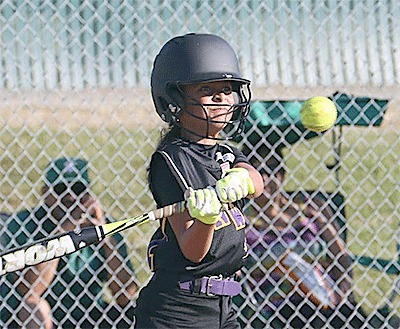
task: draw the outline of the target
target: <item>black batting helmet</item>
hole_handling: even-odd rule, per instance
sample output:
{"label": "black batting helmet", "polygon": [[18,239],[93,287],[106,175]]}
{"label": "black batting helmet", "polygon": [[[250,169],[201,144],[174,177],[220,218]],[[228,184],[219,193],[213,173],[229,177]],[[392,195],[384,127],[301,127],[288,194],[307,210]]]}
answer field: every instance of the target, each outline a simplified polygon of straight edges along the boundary
{"label": "black batting helmet", "polygon": [[220,37],[212,34],[198,34],[192,33],[172,38],[164,45],[155,59],[151,77],[151,88],[153,100],[158,114],[165,122],[179,125],[178,117],[183,108],[183,93],[180,85],[219,81],[231,81],[233,86],[234,91],[238,93],[238,102],[235,106],[233,120],[227,123],[237,123],[237,128],[235,134],[242,129],[245,116],[248,114],[250,98],[250,81],[246,79],[242,78],[239,68],[238,60],[235,52],[229,43]]}

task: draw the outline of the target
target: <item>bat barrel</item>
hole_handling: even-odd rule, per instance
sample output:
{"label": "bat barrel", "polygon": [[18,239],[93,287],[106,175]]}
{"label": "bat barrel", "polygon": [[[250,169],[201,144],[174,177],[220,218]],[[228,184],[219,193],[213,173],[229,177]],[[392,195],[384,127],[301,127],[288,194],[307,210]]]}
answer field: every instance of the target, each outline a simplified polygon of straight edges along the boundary
{"label": "bat barrel", "polygon": [[23,269],[28,266],[32,266],[70,254],[87,246],[100,241],[104,238],[104,233],[102,233],[102,228],[93,226],[84,228],[81,230],[77,230],[64,233],[52,238],[46,238],[26,246],[19,247],[5,253],[0,254],[0,275],[2,275]]}
{"label": "bat barrel", "polygon": [[73,253],[90,245],[99,242],[109,235],[114,234],[133,226],[148,222],[149,220],[160,219],[185,211],[185,200],[153,211],[137,217],[116,222],[102,225],[87,227],[63,233],[56,236],[43,239],[24,246],[18,247],[6,252],[0,253],[0,276],[9,273],[42,263],[48,261]]}

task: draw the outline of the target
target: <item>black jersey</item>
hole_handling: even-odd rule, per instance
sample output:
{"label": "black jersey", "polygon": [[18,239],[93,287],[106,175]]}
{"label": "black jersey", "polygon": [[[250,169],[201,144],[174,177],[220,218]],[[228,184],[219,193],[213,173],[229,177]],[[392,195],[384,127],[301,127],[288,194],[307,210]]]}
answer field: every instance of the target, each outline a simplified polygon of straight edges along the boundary
{"label": "black jersey", "polygon": [[[223,177],[225,170],[231,168],[239,162],[249,163],[244,155],[235,147],[219,144],[213,146],[198,144],[180,139],[175,139],[174,141],[157,150],[152,157],[149,170],[149,178],[150,188],[156,203],[160,207],[183,200],[185,190],[189,187],[196,189],[204,188],[208,186],[215,186],[217,180]],[[245,219],[238,204],[223,212],[222,219],[216,225],[212,244],[206,257],[199,263],[194,263],[185,258],[180,249],[173,231],[167,219],[163,219],[160,226],[152,237],[148,250],[149,265],[152,271],[164,271],[190,277],[199,277],[209,275],[231,275],[241,268],[246,252],[245,237]]]}

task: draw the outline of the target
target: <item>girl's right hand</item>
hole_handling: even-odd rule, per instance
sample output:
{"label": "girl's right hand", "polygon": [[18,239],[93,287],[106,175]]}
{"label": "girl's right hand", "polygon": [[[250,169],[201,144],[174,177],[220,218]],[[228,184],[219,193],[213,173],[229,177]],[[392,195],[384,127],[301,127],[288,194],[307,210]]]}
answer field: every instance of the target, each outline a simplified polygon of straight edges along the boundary
{"label": "girl's right hand", "polygon": [[186,202],[189,213],[191,217],[197,219],[203,223],[208,225],[212,225],[216,223],[221,217],[222,211],[222,206],[217,196],[215,189],[211,187],[207,187],[209,188],[194,190],[190,187],[185,193]]}

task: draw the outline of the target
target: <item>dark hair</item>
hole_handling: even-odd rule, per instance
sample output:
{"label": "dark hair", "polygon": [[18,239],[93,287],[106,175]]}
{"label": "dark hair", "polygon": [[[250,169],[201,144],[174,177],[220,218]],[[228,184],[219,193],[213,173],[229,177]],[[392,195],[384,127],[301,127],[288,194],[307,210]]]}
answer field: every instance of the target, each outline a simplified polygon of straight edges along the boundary
{"label": "dark hair", "polygon": [[180,126],[175,125],[171,123],[168,128],[162,131],[162,134],[157,146],[157,149],[159,149],[175,138],[181,136],[181,130],[182,130]]}
{"label": "dark hair", "polygon": [[[157,146],[157,150],[161,149],[167,144],[174,139],[181,136],[181,130],[180,126],[177,126],[172,123],[170,123],[168,127],[168,128],[162,130],[161,136]],[[153,190],[151,178],[150,171],[150,164],[147,168],[147,180],[149,184],[151,192]]]}

